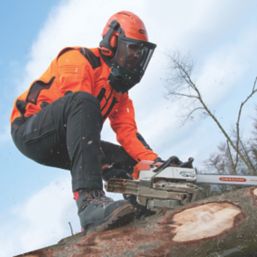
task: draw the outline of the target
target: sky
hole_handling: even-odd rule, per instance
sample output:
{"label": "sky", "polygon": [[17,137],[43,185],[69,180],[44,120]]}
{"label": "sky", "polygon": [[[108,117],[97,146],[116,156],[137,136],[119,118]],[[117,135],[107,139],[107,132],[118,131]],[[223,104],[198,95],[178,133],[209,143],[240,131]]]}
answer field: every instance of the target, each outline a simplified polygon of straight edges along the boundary
{"label": "sky", "polygon": [[[257,42],[257,2],[253,0],[240,1],[236,0],[162,0],[158,1],[150,0],[50,0],[39,1],[25,0],[10,0],[1,3],[0,14],[1,39],[0,44],[0,83],[1,87],[0,102],[0,158],[1,166],[0,179],[1,183],[0,206],[0,257],[8,257],[56,243],[62,238],[71,235],[69,224],[71,222],[74,232],[80,231],[76,207],[72,197],[69,172],[39,165],[21,154],[16,148],[10,136],[9,118],[14,100],[21,93],[46,69],[50,61],[66,46],[77,46],[94,47],[98,46],[105,23],[112,14],[120,10],[129,10],[140,16],[144,21],[151,41],[157,44],[157,48],[141,83],[131,90],[130,95],[134,102],[138,128],[152,148],[164,159],[174,154],[184,160],[191,156],[195,158],[195,166],[204,170],[203,162],[217,149],[217,145],[223,141],[223,137],[210,119],[199,116],[184,124],[183,119],[188,110],[184,102],[167,99],[166,80],[170,73],[168,54],[178,51],[183,55],[188,55],[193,60],[194,66],[192,77],[199,87],[205,100],[229,132],[233,127],[240,102],[247,96],[250,91],[256,76],[257,59],[255,54]],[[250,136],[252,123],[255,116],[256,96],[247,105],[243,114],[241,134],[245,137]],[[115,142],[115,135],[111,130],[107,121],[102,132],[102,139]],[[117,199],[120,195],[111,195]]]}

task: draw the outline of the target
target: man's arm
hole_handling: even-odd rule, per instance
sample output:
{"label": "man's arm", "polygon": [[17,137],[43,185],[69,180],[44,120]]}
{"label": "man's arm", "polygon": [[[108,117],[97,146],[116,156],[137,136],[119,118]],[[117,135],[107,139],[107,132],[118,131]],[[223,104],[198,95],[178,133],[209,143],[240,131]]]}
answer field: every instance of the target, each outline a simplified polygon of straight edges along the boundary
{"label": "man's arm", "polygon": [[110,118],[111,126],[115,132],[117,137],[117,141],[121,144],[126,151],[133,159],[137,161],[146,160],[154,160],[159,156],[154,152],[153,152],[149,146],[138,132],[137,127],[135,120],[135,116],[133,104],[129,98],[127,94],[124,94],[121,100],[114,109],[112,113],[109,118]]}

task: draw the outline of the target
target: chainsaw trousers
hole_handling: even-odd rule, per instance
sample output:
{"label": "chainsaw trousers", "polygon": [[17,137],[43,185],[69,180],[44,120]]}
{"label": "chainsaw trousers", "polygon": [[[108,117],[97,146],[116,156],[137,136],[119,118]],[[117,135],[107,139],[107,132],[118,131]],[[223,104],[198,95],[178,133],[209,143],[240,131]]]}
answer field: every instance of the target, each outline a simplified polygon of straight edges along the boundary
{"label": "chainsaw trousers", "polygon": [[116,145],[99,140],[102,127],[102,119],[99,104],[96,98],[89,94],[84,92],[77,92],[75,93],[70,93],[50,104],[45,105],[40,112],[28,118],[19,118],[14,121],[12,125],[12,137],[16,146],[24,155],[41,164],[70,170],[72,179],[72,189],[74,192],[81,189],[92,190],[102,189],[102,164],[109,164],[116,163],[122,168],[127,168],[132,166],[136,163],[125,151],[121,146]]}

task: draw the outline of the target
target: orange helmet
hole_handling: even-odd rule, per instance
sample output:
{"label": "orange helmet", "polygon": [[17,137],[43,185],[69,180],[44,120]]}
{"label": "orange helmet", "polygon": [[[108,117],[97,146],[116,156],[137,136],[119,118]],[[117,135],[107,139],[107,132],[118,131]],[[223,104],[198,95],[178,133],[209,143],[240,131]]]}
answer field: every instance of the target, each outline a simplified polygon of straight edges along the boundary
{"label": "orange helmet", "polygon": [[[148,41],[148,36],[143,22],[138,16],[131,12],[127,11],[121,11],[111,16],[108,21],[103,30],[102,35],[103,39],[100,44],[101,50],[102,50],[104,54],[109,55],[113,54],[113,50],[117,45],[117,39],[120,34],[128,38],[136,39],[137,40]],[[110,32],[111,29],[111,34]]]}
{"label": "orange helmet", "polygon": [[103,38],[100,44],[101,53],[106,62],[111,68],[111,73],[109,78],[111,86],[118,92],[127,92],[132,87],[140,81],[150,60],[156,45],[152,43],[148,42],[148,36],[144,24],[140,18],[132,12],[126,11],[121,11],[111,16],[103,30],[102,34]]}

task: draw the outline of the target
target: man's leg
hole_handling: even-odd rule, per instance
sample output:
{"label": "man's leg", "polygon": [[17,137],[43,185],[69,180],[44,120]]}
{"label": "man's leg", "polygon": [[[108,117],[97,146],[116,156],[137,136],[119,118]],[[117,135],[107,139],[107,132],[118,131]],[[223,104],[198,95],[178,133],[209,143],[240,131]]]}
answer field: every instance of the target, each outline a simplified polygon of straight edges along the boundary
{"label": "man's leg", "polygon": [[114,202],[105,196],[102,187],[101,160],[100,133],[102,125],[100,110],[97,100],[92,96],[83,92],[69,94],[44,108],[41,112],[25,121],[19,128],[15,129],[15,123],[12,127],[12,133],[14,141],[20,151],[30,158],[42,164],[62,168],[71,169],[72,181],[72,188],[75,194],[79,211],[79,215],[82,227],[86,229],[90,227],[100,226],[104,229],[118,222],[124,217],[133,213],[133,207],[125,201]]}
{"label": "man's leg", "polygon": [[68,169],[71,169],[73,192],[82,188],[89,189],[101,189],[102,185],[100,159],[100,133],[102,124],[101,117],[96,100],[90,95],[80,92],[81,93],[69,94],[44,108],[36,115],[28,119],[17,129],[12,128],[12,134],[16,145],[23,154],[39,163],[50,166]]}

